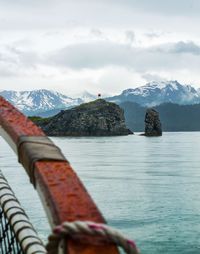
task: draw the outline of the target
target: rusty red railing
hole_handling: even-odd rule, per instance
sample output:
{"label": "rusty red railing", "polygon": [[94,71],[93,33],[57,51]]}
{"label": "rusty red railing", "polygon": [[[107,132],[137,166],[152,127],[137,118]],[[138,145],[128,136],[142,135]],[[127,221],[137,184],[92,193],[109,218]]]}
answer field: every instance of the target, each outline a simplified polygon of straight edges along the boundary
{"label": "rusty red railing", "polygon": [[[68,162],[48,161],[39,161],[35,163],[35,171],[36,189],[38,192],[52,228],[55,226],[60,224],[65,221],[74,221],[78,220],[85,221],[93,221],[99,223],[106,223],[102,215],[80,180]],[[14,151],[17,153],[17,142],[20,136],[45,136],[44,132],[8,102],[4,98],[0,97],[0,132],[5,139]],[[115,254],[119,253],[117,247],[112,244],[102,242],[97,238],[92,238],[88,237],[86,243],[79,243],[71,239],[66,241],[65,248],[65,254]]]}

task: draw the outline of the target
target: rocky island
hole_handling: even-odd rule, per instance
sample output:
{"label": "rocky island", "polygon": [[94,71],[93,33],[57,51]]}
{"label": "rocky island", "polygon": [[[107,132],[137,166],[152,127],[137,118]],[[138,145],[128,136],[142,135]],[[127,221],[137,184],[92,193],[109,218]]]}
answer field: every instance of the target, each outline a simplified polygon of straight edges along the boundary
{"label": "rocky island", "polygon": [[87,103],[85,103],[71,109],[63,110],[56,115],[50,118],[32,118],[37,125],[39,125],[48,136],[112,136],[133,134],[130,130],[126,128],[124,114],[123,110],[117,105],[113,103],[108,102],[102,99],[100,99]]}
{"label": "rocky island", "polygon": [[156,110],[152,108],[148,108],[146,112],[145,119],[145,136],[162,136],[162,130],[161,123],[159,118],[159,114]]}

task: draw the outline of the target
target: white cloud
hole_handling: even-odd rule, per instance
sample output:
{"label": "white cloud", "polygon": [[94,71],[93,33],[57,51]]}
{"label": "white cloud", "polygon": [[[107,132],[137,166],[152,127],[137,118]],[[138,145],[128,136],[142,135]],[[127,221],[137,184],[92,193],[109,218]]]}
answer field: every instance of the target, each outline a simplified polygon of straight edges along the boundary
{"label": "white cloud", "polygon": [[[56,66],[61,66],[74,69],[96,69],[108,66],[119,66],[128,68],[132,68],[138,72],[142,72],[152,70],[167,70],[183,68],[189,68],[191,71],[200,60],[198,56],[200,53],[200,46],[199,46],[193,42],[184,42],[168,43],[150,47],[134,47],[127,44],[123,44],[106,41],[94,41],[96,42],[85,43],[70,45],[53,53],[47,58],[46,63],[52,64]],[[179,56],[177,59],[177,53]]]}
{"label": "white cloud", "polygon": [[96,92],[100,89],[110,93],[117,92],[121,89],[142,84],[152,79],[177,79],[183,82],[198,83],[200,79],[199,69],[200,61],[199,57],[200,51],[200,31],[197,25],[200,21],[200,0],[171,0],[167,1],[153,0],[103,0],[99,1],[87,0],[29,0],[10,0],[6,1],[0,0],[0,30],[1,34],[0,47],[0,89],[14,88],[17,84],[17,89],[36,88],[55,88],[65,92],[74,93],[78,90],[90,90]]}
{"label": "white cloud", "polygon": [[125,32],[128,43],[132,44],[133,43],[135,42],[136,37],[134,31],[130,30],[128,30]]}

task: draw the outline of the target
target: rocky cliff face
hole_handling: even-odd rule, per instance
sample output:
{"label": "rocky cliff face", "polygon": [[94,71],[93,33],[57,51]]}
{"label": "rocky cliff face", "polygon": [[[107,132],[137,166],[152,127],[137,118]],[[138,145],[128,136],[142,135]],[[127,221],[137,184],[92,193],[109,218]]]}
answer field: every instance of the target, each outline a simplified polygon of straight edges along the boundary
{"label": "rocky cliff face", "polygon": [[44,131],[47,135],[52,136],[105,136],[124,135],[133,134],[130,130],[126,128],[124,116],[123,111],[119,106],[113,103],[107,102],[103,99],[99,99],[92,102],[83,104],[72,109],[68,110],[64,110],[59,113],[55,116],[49,119],[45,119],[45,121],[40,121],[36,122]]}
{"label": "rocky cliff face", "polygon": [[159,113],[154,109],[152,108],[148,108],[150,109],[147,109],[145,117],[145,136],[160,136],[162,135],[162,131],[161,124],[159,117]]}

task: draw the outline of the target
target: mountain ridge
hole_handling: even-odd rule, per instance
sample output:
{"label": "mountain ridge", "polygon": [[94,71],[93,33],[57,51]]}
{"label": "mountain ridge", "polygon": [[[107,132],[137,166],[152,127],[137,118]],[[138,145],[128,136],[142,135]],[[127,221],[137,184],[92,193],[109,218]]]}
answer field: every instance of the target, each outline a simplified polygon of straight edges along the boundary
{"label": "mountain ridge", "polygon": [[[162,130],[171,132],[176,131],[176,132],[185,131],[200,131],[200,104],[187,105],[183,105],[171,103],[164,103],[154,107],[155,110],[159,112],[160,119],[162,124]],[[126,101],[119,105],[124,111],[125,119],[127,127],[131,130],[135,132],[143,132],[145,127],[144,121],[147,108],[140,105],[132,102]]]}
{"label": "mountain ridge", "polygon": [[[200,89],[196,89],[190,85],[183,85],[176,81],[159,81],[161,82],[154,81],[150,82],[145,85],[134,88],[129,88],[122,91],[121,94],[105,98],[108,101],[118,104],[128,101],[137,103],[142,106],[149,107],[156,106],[165,103],[176,103],[182,105],[196,104],[200,103]],[[40,90],[24,91],[20,91],[6,90],[0,91],[0,95],[9,101],[20,110],[27,115],[35,115],[47,117],[55,114],[64,109],[68,109],[81,104],[87,102],[97,99],[97,96],[85,91],[77,98],[73,98],[64,94],[55,91],[44,89],[38,89]]]}
{"label": "mountain ridge", "polygon": [[200,102],[200,92],[190,85],[183,85],[179,83],[180,82],[176,81],[165,81],[159,82],[153,81],[146,84],[146,85],[134,88],[130,88],[123,91],[119,95],[108,98],[109,101],[114,102],[119,104],[125,101],[135,102],[143,106],[154,106],[159,105],[166,102],[177,103],[182,105],[187,104],[195,104]]}

